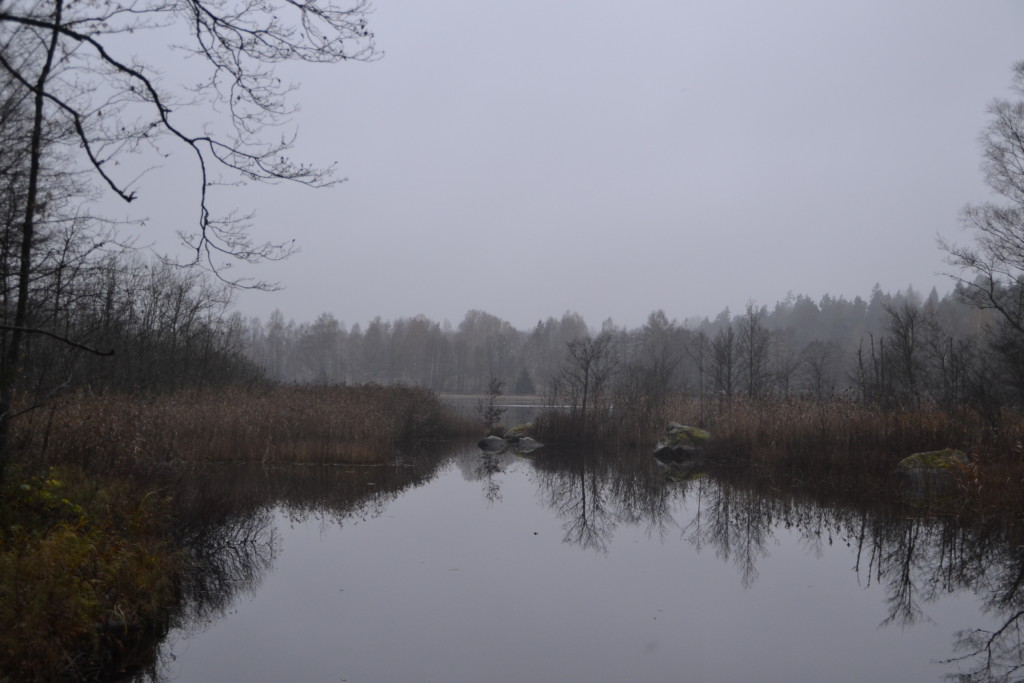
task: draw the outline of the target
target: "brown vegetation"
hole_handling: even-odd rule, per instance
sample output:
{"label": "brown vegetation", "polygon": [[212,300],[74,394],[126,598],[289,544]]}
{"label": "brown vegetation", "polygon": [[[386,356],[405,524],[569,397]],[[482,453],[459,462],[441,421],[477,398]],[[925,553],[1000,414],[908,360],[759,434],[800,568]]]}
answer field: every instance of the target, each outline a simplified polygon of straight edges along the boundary
{"label": "brown vegetation", "polygon": [[399,450],[408,451],[427,440],[475,428],[454,419],[433,393],[423,388],[367,386],[200,389],[145,396],[81,391],[60,398],[15,422],[16,467],[10,471],[0,492],[0,680],[79,680],[152,665],[152,638],[159,636],[196,571],[210,563],[194,546],[213,522],[225,519],[224,499],[246,495],[246,489],[200,493],[194,470],[214,462],[383,464]]}
{"label": "brown vegetation", "polygon": [[[917,409],[885,409],[879,406],[836,400],[825,402],[795,400],[754,403],[738,402],[710,418],[707,425],[714,434],[711,452],[748,461],[751,467],[769,480],[822,488],[833,492],[856,489],[858,494],[874,494],[891,497],[902,494],[895,468],[900,460],[916,452],[958,447],[970,455],[971,464],[959,471],[959,495],[927,502],[932,508],[984,517],[1001,516],[1008,523],[1024,515],[1024,502],[1018,494],[1024,482],[1024,419],[1017,411],[1003,410],[996,422],[971,410],[945,411],[934,406]],[[685,401],[676,408],[682,416],[696,414]]]}
{"label": "brown vegetation", "polygon": [[1024,502],[1018,494],[1024,484],[1024,416],[1014,410],[1004,409],[995,417],[964,408],[948,411],[931,404],[916,408],[892,408],[845,399],[815,400],[808,398],[750,400],[738,397],[709,407],[688,396],[672,396],[657,410],[661,422],[639,421],[632,418],[646,413],[629,406],[617,411],[613,406],[598,417],[592,415],[587,428],[567,410],[554,410],[541,415],[536,422],[538,438],[547,443],[588,443],[618,448],[624,445],[652,446],[659,438],[668,419],[709,429],[713,436],[705,450],[712,461],[755,471],[758,476],[781,487],[813,487],[833,495],[845,491],[896,499],[902,493],[895,469],[900,460],[916,452],[956,448],[968,453],[971,463],[959,473],[960,496],[938,502],[944,509],[986,516],[1003,515],[1008,520],[1024,515]]}
{"label": "brown vegetation", "polygon": [[74,468],[60,468],[39,477],[9,476],[0,497],[0,680],[87,680],[145,664],[153,649],[147,643],[166,626],[169,606],[176,600],[183,557],[169,540],[170,522],[168,501],[160,496],[147,495],[121,480],[108,480],[101,484]]}
{"label": "brown vegetation", "polygon": [[296,462],[375,462],[385,459],[394,449],[422,441],[454,434],[461,428],[432,392],[423,388],[363,385],[326,387],[267,386],[248,388],[199,389],[147,396],[118,394],[93,395],[84,391],[60,398],[19,425],[15,438],[25,460],[36,464],[74,463],[93,471],[146,471],[155,466],[229,460]]}

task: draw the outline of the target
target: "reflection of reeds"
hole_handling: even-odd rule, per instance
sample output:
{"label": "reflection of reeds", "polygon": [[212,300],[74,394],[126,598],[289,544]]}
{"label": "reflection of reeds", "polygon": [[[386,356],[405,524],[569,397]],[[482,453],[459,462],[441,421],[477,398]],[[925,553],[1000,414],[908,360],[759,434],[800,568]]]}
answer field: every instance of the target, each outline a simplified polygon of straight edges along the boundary
{"label": "reflection of reeds", "polygon": [[[256,584],[273,557],[273,537],[263,533],[272,507],[299,485],[279,467],[260,467],[260,463],[350,463],[350,467],[292,467],[323,485],[323,495],[339,499],[331,510],[363,509],[395,489],[417,482],[431,470],[419,462],[437,459],[410,453],[413,444],[463,429],[431,392],[419,388],[358,386],[199,390],[151,396],[99,395],[82,392],[65,396],[15,422],[16,465],[0,487],[0,655],[0,680],[77,680],[109,666],[122,666],[128,649],[134,663],[154,668],[154,640],[170,623],[195,621],[224,607],[238,590]],[[212,481],[218,470],[230,470],[228,481]],[[247,462],[254,464],[249,477],[238,477]],[[45,477],[31,476],[59,463]]]}
{"label": "reflection of reeds", "polygon": [[[705,450],[717,462],[749,465],[758,469],[765,477],[778,481],[815,486],[835,491],[853,489],[898,494],[897,465],[902,458],[917,452],[955,447],[968,453],[972,462],[958,473],[959,496],[940,502],[984,514],[1024,514],[1024,499],[1018,494],[1024,481],[1024,422],[1018,413],[1006,411],[995,420],[965,408],[951,413],[929,405],[918,409],[887,409],[880,406],[841,399],[825,401],[798,399],[749,401],[738,398],[703,409],[696,399],[679,396],[668,399],[658,413],[681,423],[706,427],[713,435]],[[538,438],[547,443],[588,443],[616,448],[623,444],[655,445],[665,425],[632,418],[645,412],[611,407],[604,415],[591,417],[584,432],[582,422],[566,411],[548,411],[537,419]]]}
{"label": "reflection of reeds", "polygon": [[[1024,502],[1018,494],[1024,479],[1024,461],[1020,455],[1024,426],[1018,414],[1004,413],[997,424],[972,411],[963,410],[954,414],[934,407],[911,410],[887,410],[876,406],[847,401],[780,400],[752,403],[735,400],[731,406],[724,406],[707,417],[706,425],[714,437],[708,448],[712,453],[747,461],[769,477],[839,488],[891,489],[899,483],[894,475],[899,461],[912,453],[953,447],[968,452],[973,462],[959,473],[960,495],[940,503],[985,514],[1024,514]],[[679,400],[670,410],[682,421],[699,413],[691,400]]]}
{"label": "reflection of reeds", "polygon": [[448,435],[458,427],[433,393],[420,388],[365,385],[329,387],[280,387],[197,390],[145,397],[78,393],[53,403],[46,412],[21,423],[20,441],[25,445],[25,453],[45,461],[76,462],[88,468],[144,466],[155,462],[229,460],[311,462],[380,462],[395,448],[414,441]]}

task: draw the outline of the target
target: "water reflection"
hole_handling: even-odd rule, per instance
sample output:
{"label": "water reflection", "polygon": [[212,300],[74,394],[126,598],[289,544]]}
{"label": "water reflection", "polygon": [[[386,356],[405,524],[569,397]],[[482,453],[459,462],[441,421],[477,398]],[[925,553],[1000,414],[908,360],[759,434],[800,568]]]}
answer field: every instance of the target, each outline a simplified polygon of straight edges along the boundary
{"label": "water reflection", "polygon": [[[977,595],[987,624],[966,624],[946,647],[949,678],[967,681],[1012,680],[1024,669],[1024,556],[1016,528],[999,519],[970,523],[951,517],[924,517],[907,507],[849,495],[837,500],[806,489],[784,486],[753,470],[713,472],[680,483],[667,481],[664,470],[646,453],[608,453],[548,450],[529,460],[509,454],[483,454],[468,445],[453,452],[414,456],[377,467],[210,468],[181,503],[192,515],[184,533],[194,561],[175,622],[183,636],[202,630],[225,613],[240,596],[252,594],[272,569],[280,547],[272,516],[280,510],[293,522],[317,521],[342,526],[380,517],[397,498],[412,488],[424,486],[449,464],[467,481],[480,483],[483,502],[494,510],[504,506],[503,487],[514,476],[525,473],[541,504],[558,518],[563,543],[603,557],[618,552],[614,537],[625,528],[640,529],[646,537],[663,544],[686,544],[698,552],[712,551],[717,558],[735,568],[740,588],[751,589],[760,579],[759,567],[785,539],[795,537],[804,555],[824,558],[840,546],[848,547],[850,580],[867,589],[877,586],[885,592],[885,609],[876,622],[883,628],[908,628],[929,620],[929,607],[952,593]],[[173,657],[175,643],[163,644],[163,662]]]}
{"label": "water reflection", "polygon": [[541,497],[563,522],[564,541],[587,549],[607,554],[610,541],[619,523],[644,527],[648,535],[662,537],[676,525],[671,513],[672,490],[665,486],[663,474],[652,458],[636,457],[636,453],[623,456],[584,450],[561,452],[550,450],[534,462],[537,477],[536,482]]}
{"label": "water reflection", "polygon": [[[718,558],[736,566],[742,586],[748,589],[758,578],[758,562],[770,556],[770,548],[779,530],[796,531],[807,554],[820,558],[833,543],[842,543],[856,551],[852,571],[860,585],[880,584],[886,589],[887,612],[880,618],[880,626],[909,627],[928,619],[925,607],[946,595],[967,590],[981,597],[985,612],[1001,624],[994,629],[970,628],[959,631],[948,663],[958,669],[949,676],[957,680],[1012,680],[1024,667],[1024,556],[1016,530],[998,519],[970,525],[956,518],[920,518],[910,508],[869,499],[823,500],[812,492],[765,485],[766,479],[751,471],[728,471],[667,486],[662,472],[643,454],[621,454],[616,456],[582,451],[555,454],[535,462],[538,488],[546,504],[563,520],[564,542],[606,554],[619,523],[642,526],[648,534],[663,537],[673,528],[699,552],[710,546]],[[672,499],[680,496],[690,503],[692,516],[682,525],[673,517]]]}
{"label": "water reflection", "polygon": [[[724,558],[735,537],[745,550],[740,566],[745,586],[756,578],[756,555],[767,555],[766,545],[778,527],[798,530],[809,552],[819,556],[827,545],[843,543],[855,550],[854,574],[863,585],[878,584],[885,587],[887,610],[879,625],[909,627],[929,619],[925,608],[945,596],[965,590],[981,598],[984,613],[998,624],[994,629],[971,627],[960,630],[952,646],[954,654],[943,662],[955,669],[947,677],[962,681],[1016,680],[1024,665],[1024,638],[1021,621],[1024,616],[1024,558],[1018,528],[1002,519],[977,520],[970,524],[954,517],[920,517],[910,508],[873,501],[830,503],[808,491],[765,490],[752,472],[740,477],[727,477],[711,486],[717,502],[707,507],[712,521],[711,541]],[[720,499],[731,498],[735,503],[731,511]]]}
{"label": "water reflection", "polygon": [[711,546],[719,558],[736,566],[740,574],[742,586],[749,587],[758,579],[757,561],[768,556],[768,542],[772,537],[778,510],[770,501],[750,489],[723,485],[708,478],[702,478],[695,482],[696,513],[684,530],[684,535],[699,551],[705,546]]}
{"label": "water reflection", "polygon": [[189,631],[204,627],[224,615],[236,599],[243,595],[255,593],[265,575],[271,570],[279,548],[279,539],[273,526],[271,510],[264,508],[230,518],[200,530],[188,541],[190,565],[182,590],[185,597],[177,621],[177,627]]}
{"label": "water reflection", "polygon": [[195,636],[225,616],[241,597],[254,595],[272,570],[280,548],[280,537],[274,526],[275,511],[282,510],[290,521],[300,523],[312,518],[338,526],[379,517],[393,500],[408,488],[423,485],[433,477],[448,451],[424,451],[409,457],[394,456],[378,466],[325,465],[267,467],[244,464],[210,464],[195,471],[179,474],[179,479],[166,485],[177,493],[175,498],[181,523],[179,541],[188,553],[188,565],[181,589],[181,601],[167,623],[174,639],[154,644],[158,652],[147,669],[137,672],[132,681],[167,681],[178,643]]}

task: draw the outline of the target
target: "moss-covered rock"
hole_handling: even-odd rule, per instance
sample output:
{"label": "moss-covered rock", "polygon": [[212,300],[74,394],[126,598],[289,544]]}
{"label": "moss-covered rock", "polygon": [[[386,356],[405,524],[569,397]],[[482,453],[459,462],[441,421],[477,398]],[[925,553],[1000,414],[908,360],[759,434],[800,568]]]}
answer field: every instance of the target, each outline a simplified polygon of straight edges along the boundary
{"label": "moss-covered rock", "polygon": [[696,463],[672,463],[665,466],[665,479],[670,482],[681,483],[692,481],[706,477],[707,473],[703,468]]}
{"label": "moss-covered rock", "polygon": [[676,422],[670,422],[665,431],[665,438],[662,442],[672,446],[701,447],[711,438],[711,434],[705,430],[696,427],[684,425]]}
{"label": "moss-covered rock", "polygon": [[957,479],[964,467],[970,465],[970,460],[966,454],[956,449],[941,450],[915,453],[903,459],[898,463],[896,471],[909,493],[916,495],[947,495],[955,489]]}
{"label": "moss-covered rock", "polygon": [[489,453],[500,453],[506,450],[508,446],[508,442],[501,437],[494,435],[490,435],[479,441],[477,445],[483,451]]}
{"label": "moss-covered rock", "polygon": [[506,431],[505,435],[506,439],[512,440],[513,439],[518,439],[529,436],[529,434],[534,430],[534,423],[531,422],[517,425],[514,427]]}
{"label": "moss-covered rock", "polygon": [[512,451],[517,454],[528,454],[542,447],[544,445],[529,436],[523,436],[510,444]]}
{"label": "moss-covered rock", "polygon": [[699,428],[685,425],[675,422],[670,422],[666,429],[664,438],[657,445],[655,449],[655,457],[665,462],[678,462],[698,459],[704,447],[711,437],[711,433]]}
{"label": "moss-covered rock", "polygon": [[484,453],[498,454],[510,449],[513,453],[521,455],[531,453],[544,445],[528,436],[509,436],[507,433],[504,438],[493,435],[487,437],[479,441],[477,445]]}

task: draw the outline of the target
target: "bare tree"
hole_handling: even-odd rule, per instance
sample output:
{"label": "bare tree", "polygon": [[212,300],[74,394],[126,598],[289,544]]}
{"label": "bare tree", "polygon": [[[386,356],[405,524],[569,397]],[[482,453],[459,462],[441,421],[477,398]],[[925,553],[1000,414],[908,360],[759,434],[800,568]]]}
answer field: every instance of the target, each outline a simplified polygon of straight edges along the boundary
{"label": "bare tree", "polygon": [[720,398],[731,405],[734,395],[736,374],[737,352],[736,336],[732,324],[720,329],[711,342],[710,368],[715,390]]}
{"label": "bare tree", "polygon": [[889,317],[888,328],[890,344],[891,374],[901,398],[911,403],[916,407],[920,407],[921,395],[921,386],[924,380],[925,368],[924,349],[926,337],[931,333],[932,322],[923,309],[910,301],[904,301],[901,305],[885,307]]}
{"label": "bare tree", "polygon": [[801,356],[803,372],[803,387],[812,394],[817,401],[821,401],[832,396],[835,391],[837,376],[837,368],[842,355],[842,348],[835,342],[828,342],[817,340],[808,343],[801,352]]}
{"label": "bare tree", "polygon": [[[348,9],[326,2],[170,0],[100,0],[86,3],[67,0],[14,0],[0,4],[0,73],[7,75],[10,94],[26,102],[28,161],[19,238],[17,285],[13,318],[5,322],[12,331],[0,391],[0,477],[7,459],[6,446],[12,401],[29,318],[29,291],[39,218],[45,207],[44,160],[47,138],[63,142],[102,187],[128,203],[136,198],[135,181],[123,159],[144,150],[162,157],[176,144],[193,157],[198,201],[195,228],[179,232],[194,253],[191,260],[222,274],[230,261],[253,262],[287,256],[291,243],[255,243],[247,231],[248,215],[214,216],[208,196],[220,181],[289,181],[321,187],[335,182],[332,170],[297,162],[286,156],[294,137],[288,133],[271,142],[265,132],[284,124],[295,108],[288,102],[293,86],[278,77],[273,67],[286,62],[336,63],[348,59],[374,59],[373,37],[366,26],[367,5],[361,0]],[[197,57],[207,73],[194,89],[177,92],[132,50],[141,46],[139,34],[151,34],[146,50],[156,41]],[[189,106],[203,106],[207,124],[191,124],[178,113]],[[249,282],[245,286],[270,286],[263,281]]]}
{"label": "bare tree", "polygon": [[700,426],[704,426],[705,414],[706,379],[711,342],[705,330],[698,330],[690,336],[689,341],[685,348],[694,365],[697,375],[697,390],[699,414],[698,418]]}
{"label": "bare tree", "polygon": [[586,432],[589,415],[594,412],[601,406],[608,385],[618,366],[618,360],[613,353],[612,344],[612,335],[605,332],[592,339],[588,337],[573,340],[567,344],[566,354],[560,374],[561,385],[565,387],[574,416],[580,423],[582,432]]}
{"label": "bare tree", "polygon": [[496,377],[491,377],[488,383],[487,395],[478,399],[477,406],[478,415],[487,434],[494,434],[499,427],[506,409],[497,405],[497,401],[503,394],[504,381]]}
{"label": "bare tree", "polygon": [[771,367],[771,374],[774,378],[776,386],[783,396],[788,398],[793,388],[794,380],[797,376],[803,362],[795,343],[795,334],[791,327],[783,330],[776,330],[771,333],[771,348],[772,352]]}
{"label": "bare tree", "polygon": [[987,184],[1006,201],[1001,204],[990,202],[965,207],[961,215],[962,224],[973,233],[976,245],[963,246],[940,240],[940,245],[947,255],[947,262],[957,270],[950,275],[957,282],[957,290],[962,299],[982,309],[993,309],[999,316],[996,333],[1001,340],[1000,351],[1011,360],[1024,349],[1024,61],[1014,64],[1011,90],[1017,95],[1016,99],[995,99],[988,106],[990,120],[980,137],[982,145],[982,167]]}
{"label": "bare tree", "polygon": [[769,386],[770,334],[762,323],[767,311],[763,308],[758,308],[751,302],[747,304],[745,313],[739,320],[736,333],[737,347],[741,376],[749,399],[760,399],[767,393]]}

